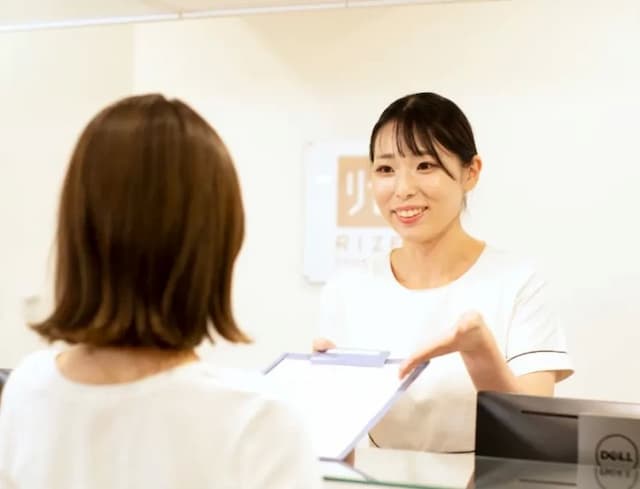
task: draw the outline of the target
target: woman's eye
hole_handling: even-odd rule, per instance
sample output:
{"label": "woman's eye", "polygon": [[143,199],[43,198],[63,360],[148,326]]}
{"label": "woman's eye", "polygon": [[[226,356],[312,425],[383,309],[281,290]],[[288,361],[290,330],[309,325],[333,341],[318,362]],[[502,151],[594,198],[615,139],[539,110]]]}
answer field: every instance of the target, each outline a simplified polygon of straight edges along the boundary
{"label": "woman's eye", "polygon": [[393,168],[387,165],[381,165],[376,168],[376,173],[391,173],[393,172]]}
{"label": "woman's eye", "polygon": [[422,162],[418,164],[418,170],[423,170],[421,171],[430,170],[435,168],[438,166],[434,163],[428,162]]}

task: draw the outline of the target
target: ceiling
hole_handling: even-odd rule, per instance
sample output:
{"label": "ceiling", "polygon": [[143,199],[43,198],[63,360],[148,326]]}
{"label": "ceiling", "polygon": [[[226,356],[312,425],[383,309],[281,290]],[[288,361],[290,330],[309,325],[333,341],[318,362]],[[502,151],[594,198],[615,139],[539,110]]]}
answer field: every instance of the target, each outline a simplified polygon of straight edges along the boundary
{"label": "ceiling", "polygon": [[482,0],[251,0],[0,0],[0,32],[106,24],[163,20],[179,20],[183,18],[212,16],[246,15],[262,13],[327,9],[332,8],[349,8],[392,5],[465,2]]}

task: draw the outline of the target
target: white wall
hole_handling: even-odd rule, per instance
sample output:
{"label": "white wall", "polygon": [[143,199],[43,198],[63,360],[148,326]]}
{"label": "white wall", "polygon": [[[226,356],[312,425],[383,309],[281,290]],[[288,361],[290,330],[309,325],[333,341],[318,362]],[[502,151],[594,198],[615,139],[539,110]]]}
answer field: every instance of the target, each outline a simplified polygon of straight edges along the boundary
{"label": "white wall", "polygon": [[318,294],[301,281],[303,202],[301,151],[304,143],[318,139],[365,139],[378,113],[394,98],[415,90],[434,90],[452,97],[466,110],[476,130],[486,169],[480,189],[471,200],[469,220],[472,230],[487,241],[534,256],[550,280],[568,328],[578,374],[559,389],[564,394],[640,400],[640,389],[629,389],[625,372],[640,370],[640,361],[635,355],[640,314],[635,284],[640,278],[640,234],[635,228],[635,187],[640,173],[634,135],[639,125],[634,116],[640,108],[640,60],[634,47],[640,45],[640,11],[636,1],[541,0],[422,6],[207,20],[136,27],[135,86],[138,91],[157,89],[188,99],[203,111],[230,144],[240,170],[247,207],[249,232],[238,275],[237,301],[240,320],[257,336],[259,344],[239,362],[258,363],[285,346],[306,348]]}
{"label": "white wall", "polygon": [[[634,0],[587,2],[580,0],[517,0],[510,2],[467,3],[206,20],[136,26],[134,30],[132,72],[122,63],[113,69],[123,77],[99,93],[106,96],[126,89],[129,79],[134,92],[157,90],[193,103],[221,133],[235,157],[242,182],[248,220],[248,234],[237,272],[236,304],[240,321],[258,341],[255,346],[231,352],[229,347],[203,350],[212,360],[258,367],[282,349],[307,348],[319,291],[302,280],[303,192],[301,153],[305,142],[330,139],[365,139],[378,113],[394,98],[416,90],[434,90],[457,100],[471,119],[485,163],[482,183],[470,202],[468,225],[481,239],[536,257],[552,284],[569,333],[578,374],[561,386],[561,394],[640,401],[640,390],[626,380],[640,369],[636,348],[640,335],[636,326],[640,313],[637,285],[640,275],[640,234],[636,229],[635,187],[640,175],[636,146],[640,97],[634,88],[640,85],[640,5]],[[13,270],[43,265],[41,246],[50,227],[50,207],[59,183],[55,172],[42,181],[39,194],[28,200],[16,179],[9,200],[0,194],[1,207],[16,208],[39,225],[38,250],[25,247],[19,219],[13,217],[6,234],[13,236],[3,247],[2,257],[11,257]],[[44,156],[72,143],[69,133],[64,137],[46,139],[36,154]],[[68,94],[72,105],[84,106],[83,89],[71,79]],[[24,345],[22,330],[13,325],[1,336]],[[40,157],[25,159],[23,175],[36,175]],[[5,301],[13,308],[12,281],[0,278]],[[98,69],[107,51],[83,61]],[[78,76],[79,62],[69,57],[69,70]],[[4,93],[24,92],[12,84]],[[0,343],[0,358],[11,358]],[[64,117],[64,123],[80,122]]]}
{"label": "white wall", "polygon": [[38,346],[37,338],[26,329],[23,312],[23,300],[30,295],[43,295],[46,304],[51,274],[48,264],[52,245],[58,192],[72,147],[80,131],[99,106],[131,91],[132,75],[132,26],[9,34],[0,34],[0,222],[2,226],[0,237],[0,366],[12,366],[26,352]]}

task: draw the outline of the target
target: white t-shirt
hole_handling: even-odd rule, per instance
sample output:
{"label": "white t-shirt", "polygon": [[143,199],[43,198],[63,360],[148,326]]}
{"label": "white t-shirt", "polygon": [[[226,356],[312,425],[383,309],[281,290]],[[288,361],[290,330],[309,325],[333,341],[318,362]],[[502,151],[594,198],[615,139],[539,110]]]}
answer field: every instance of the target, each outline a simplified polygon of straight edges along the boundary
{"label": "white t-shirt", "polygon": [[[462,276],[446,286],[421,290],[407,289],[396,280],[391,267],[389,253],[376,255],[357,266],[341,271],[324,287],[318,335],[333,341],[339,347],[368,348],[390,351],[393,357],[404,358],[433,341],[446,330],[453,328],[463,314],[471,310],[479,312],[494,335],[497,343],[514,374],[519,375],[540,371],[561,371],[558,378],[564,378],[572,372],[564,335],[545,298],[545,283],[529,264],[487,245],[475,264]],[[458,353],[433,359],[427,368],[370,433],[371,441],[381,447],[446,452],[474,451],[476,390]]]}
{"label": "white t-shirt", "polygon": [[129,488],[178,489],[305,489],[322,487],[318,463],[311,444],[296,414],[284,404],[269,395],[250,377],[231,376],[203,362],[194,362],[130,383],[106,385],[91,385],[75,383],[62,376],[55,363],[56,351],[46,350],[31,355],[13,372],[5,388],[0,409],[0,473],[17,487],[33,489],[122,489]]}

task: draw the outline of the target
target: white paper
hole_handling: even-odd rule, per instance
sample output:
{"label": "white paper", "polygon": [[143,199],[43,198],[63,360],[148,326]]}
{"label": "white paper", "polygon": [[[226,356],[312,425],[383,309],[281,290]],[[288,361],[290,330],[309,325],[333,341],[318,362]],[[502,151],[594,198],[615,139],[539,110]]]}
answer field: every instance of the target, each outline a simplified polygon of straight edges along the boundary
{"label": "white paper", "polygon": [[300,359],[285,359],[266,375],[284,398],[295,406],[305,418],[318,456],[335,459],[340,457],[344,451],[356,442],[365,429],[384,408],[397,392],[403,382],[398,377],[399,364],[387,364],[382,367],[366,367],[313,364],[308,360]]}

